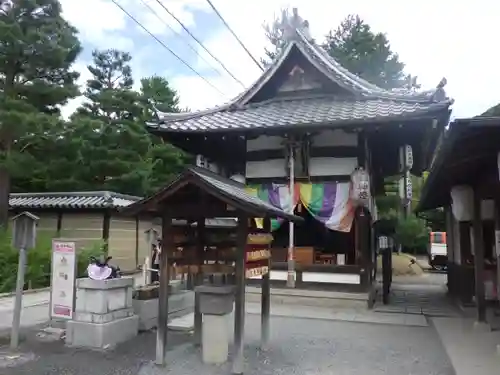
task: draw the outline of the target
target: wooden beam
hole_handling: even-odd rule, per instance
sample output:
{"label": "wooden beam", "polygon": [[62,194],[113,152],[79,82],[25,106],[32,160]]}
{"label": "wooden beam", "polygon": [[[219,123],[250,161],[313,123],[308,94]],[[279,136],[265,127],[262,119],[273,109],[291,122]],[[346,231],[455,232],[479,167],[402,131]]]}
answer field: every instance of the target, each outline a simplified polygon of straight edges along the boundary
{"label": "wooden beam", "polygon": [[477,318],[477,322],[486,323],[486,299],[485,301],[484,270],[485,265],[484,258],[484,250],[483,235],[481,213],[481,198],[475,190],[474,195],[474,208],[473,225],[474,247],[475,286],[475,294]]}
{"label": "wooden beam", "polygon": [[[270,281],[271,261],[271,257],[268,261],[269,272],[262,276],[261,283],[261,350],[267,350],[268,348],[270,336],[270,301],[271,297],[270,292]],[[266,233],[271,233],[271,220],[268,218],[264,218],[264,229]]]}
{"label": "wooden beam", "polygon": [[63,214],[60,210],[57,214],[57,227],[56,231],[57,233],[57,237],[60,237],[61,235],[62,226]]}
{"label": "wooden beam", "polygon": [[173,238],[172,223],[172,219],[169,212],[165,210],[162,217],[162,246],[160,258],[160,273],[159,278],[160,282],[159,289],[159,301],[158,322],[156,348],[156,364],[160,366],[166,366],[166,357],[168,338],[168,301],[169,295],[168,291],[169,287],[169,277],[168,256],[172,249]]}
{"label": "wooden beam", "polygon": [[[305,178],[296,177],[295,179],[297,183],[313,183],[336,182],[348,182],[352,179],[350,175],[332,175],[330,176],[312,176]],[[272,177],[273,178],[255,178],[247,179],[247,184],[288,184],[289,182],[288,177],[280,177],[276,178]]]}
{"label": "wooden beam", "polygon": [[234,335],[234,356],[232,366],[232,374],[242,374],[244,371],[244,355],[243,351],[244,347],[245,304],[245,285],[246,281],[245,276],[245,253],[247,244],[248,228],[248,217],[245,215],[239,215],[238,220],[237,236],[238,244],[238,256],[235,267],[236,281],[235,306]]}
{"label": "wooden beam", "polygon": [[139,222],[139,218],[137,215],[135,218],[135,257],[136,267],[140,266],[139,265],[139,229],[140,227]]}
{"label": "wooden beam", "polygon": [[[495,233],[494,238],[495,242],[494,245],[494,249],[496,257],[497,265],[497,298],[500,306],[500,196],[495,197]],[[500,312],[500,309],[496,312]]]}
{"label": "wooden beam", "polygon": [[[195,287],[203,284],[204,279],[203,268],[201,267],[204,263],[205,250],[206,234],[205,221],[205,217],[201,217],[197,219],[196,234],[196,258],[198,267],[198,272],[195,277]],[[199,293],[195,293],[194,320],[194,340],[195,346],[200,346],[202,342],[202,315],[200,311],[200,306]]]}

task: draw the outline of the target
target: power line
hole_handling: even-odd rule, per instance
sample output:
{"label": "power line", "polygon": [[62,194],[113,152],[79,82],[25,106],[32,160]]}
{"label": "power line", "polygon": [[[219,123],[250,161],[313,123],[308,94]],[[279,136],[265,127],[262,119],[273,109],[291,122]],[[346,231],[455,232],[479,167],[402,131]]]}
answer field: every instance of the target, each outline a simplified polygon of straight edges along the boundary
{"label": "power line", "polygon": [[153,34],[144,26],[133,16],[127,11],[115,0],[110,0],[121,10],[142,29],[153,38],[168,51],[182,63],[198,76],[202,79],[209,85],[222,95],[227,96],[193,68],[184,60],[173,51],[163,42]]}
{"label": "power line", "polygon": [[186,45],[201,59],[209,66],[220,76],[222,76],[222,73],[216,68],[206,59],[199,53],[197,49],[190,44],[186,39],[185,37],[170,26],[165,20],[161,18],[155,10],[144,0],[140,0],[143,5],[148,8],[149,11],[161,22],[172,32],[185,41]]}
{"label": "power line", "polygon": [[254,62],[261,70],[262,71],[264,71],[264,69],[261,65],[255,58],[236,34],[235,33],[222,16],[210,0],[206,0],[209,5],[216,14],[238,42],[240,45]]}
{"label": "power line", "polygon": [[159,0],[155,0],[184,30],[192,39],[196,41],[196,43],[200,45],[204,51],[212,57],[216,62],[220,64],[223,69],[236,81],[245,88],[245,85],[229,71],[223,63],[209,51],[199,39],[195,37],[185,25]]}

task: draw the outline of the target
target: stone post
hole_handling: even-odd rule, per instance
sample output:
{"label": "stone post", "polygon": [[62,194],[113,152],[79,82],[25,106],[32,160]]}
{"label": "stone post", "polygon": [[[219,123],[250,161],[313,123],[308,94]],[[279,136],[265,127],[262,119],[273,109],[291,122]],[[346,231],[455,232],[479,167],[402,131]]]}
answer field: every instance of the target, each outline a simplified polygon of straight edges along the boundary
{"label": "stone post", "polygon": [[228,353],[230,330],[230,315],[233,309],[234,299],[234,286],[215,286],[203,285],[195,288],[195,292],[199,297],[200,311],[203,316],[202,331],[202,354],[203,362],[210,364],[218,364],[225,363],[228,359]]}

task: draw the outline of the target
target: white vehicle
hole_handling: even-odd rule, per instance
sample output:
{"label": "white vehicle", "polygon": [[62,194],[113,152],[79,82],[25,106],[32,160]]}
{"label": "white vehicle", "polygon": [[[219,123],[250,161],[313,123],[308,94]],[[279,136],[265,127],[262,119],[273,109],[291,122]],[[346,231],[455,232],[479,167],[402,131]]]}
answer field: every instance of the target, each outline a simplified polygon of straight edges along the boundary
{"label": "white vehicle", "polygon": [[448,258],[447,255],[446,232],[430,232],[429,255],[429,262],[432,267],[437,270],[445,270],[447,267]]}

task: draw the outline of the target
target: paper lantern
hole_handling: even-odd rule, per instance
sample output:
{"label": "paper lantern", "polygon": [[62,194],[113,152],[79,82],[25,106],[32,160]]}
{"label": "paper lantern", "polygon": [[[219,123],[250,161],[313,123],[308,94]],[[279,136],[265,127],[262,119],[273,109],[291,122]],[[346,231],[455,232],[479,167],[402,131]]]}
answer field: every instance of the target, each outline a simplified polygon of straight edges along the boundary
{"label": "paper lantern", "polygon": [[368,173],[361,167],[355,169],[351,176],[352,189],[351,194],[351,198],[356,205],[361,205],[365,206],[369,205],[370,197],[370,179]]}
{"label": "paper lantern", "polygon": [[450,194],[452,202],[452,211],[453,215],[457,221],[471,221],[473,217],[474,201],[474,194],[472,189],[470,186],[462,185],[452,187]]}
{"label": "paper lantern", "polygon": [[403,176],[399,181],[399,194],[400,198],[404,200],[411,201],[412,197],[412,182],[411,177],[408,173],[406,188],[405,190],[405,180]]}
{"label": "paper lantern", "polygon": [[386,236],[380,236],[379,238],[378,236],[379,245],[379,249],[385,249],[389,248],[389,244],[388,237]]}
{"label": "paper lantern", "polygon": [[413,155],[412,148],[410,145],[407,145],[400,147],[399,157],[400,159],[400,172],[402,172],[405,170],[410,170],[413,166]]}

